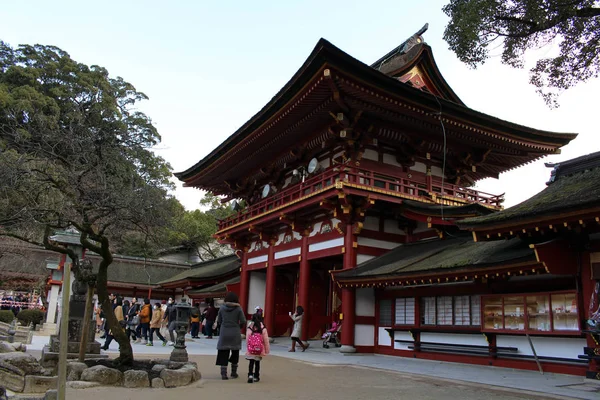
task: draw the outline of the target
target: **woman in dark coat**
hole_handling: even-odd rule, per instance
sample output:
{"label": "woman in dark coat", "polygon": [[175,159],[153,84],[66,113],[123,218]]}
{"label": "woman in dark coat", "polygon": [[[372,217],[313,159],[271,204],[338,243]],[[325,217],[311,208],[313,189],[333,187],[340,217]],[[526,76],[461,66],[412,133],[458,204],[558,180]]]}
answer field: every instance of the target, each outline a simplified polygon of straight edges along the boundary
{"label": "woman in dark coat", "polygon": [[227,365],[231,362],[231,378],[238,378],[237,370],[239,359],[239,352],[241,348],[241,329],[245,328],[246,320],[244,313],[241,308],[239,303],[238,296],[232,292],[228,292],[225,298],[225,304],[220,307],[217,318],[217,324],[220,325],[220,332],[217,347],[218,352],[216,361],[216,365],[221,366],[221,375],[223,380],[227,380]]}

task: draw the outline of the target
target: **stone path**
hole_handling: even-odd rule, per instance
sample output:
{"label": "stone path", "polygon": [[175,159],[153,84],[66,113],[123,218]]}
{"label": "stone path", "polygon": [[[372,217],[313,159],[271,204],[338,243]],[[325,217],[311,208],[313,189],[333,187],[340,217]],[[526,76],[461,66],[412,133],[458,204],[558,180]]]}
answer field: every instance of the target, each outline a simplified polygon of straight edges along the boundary
{"label": "stone path", "polygon": [[[273,357],[265,360],[264,369],[283,363],[281,368],[274,368],[271,372],[274,381],[281,382],[294,386],[297,378],[305,381],[299,386],[307,390],[317,384],[324,390],[319,397],[302,397],[323,399],[341,391],[347,385],[370,399],[403,398],[408,389],[397,385],[404,380],[425,385],[428,393],[436,393],[436,388],[442,388],[436,399],[451,397],[447,391],[449,387],[471,387],[480,394],[472,399],[491,397],[486,393],[484,397],[480,391],[491,390],[503,390],[503,398],[553,398],[600,399],[600,385],[586,382],[583,377],[557,374],[541,374],[537,372],[494,367],[452,363],[376,355],[343,355],[336,349],[323,349],[320,342],[311,342],[311,347],[305,352],[288,353],[289,340],[279,337],[271,347]],[[190,356],[211,356],[200,358],[199,366],[206,383],[218,378],[218,372],[214,364],[217,339],[190,339],[185,342]],[[134,353],[139,357],[170,354],[172,347],[163,347],[158,341],[153,348],[137,344],[133,345]],[[36,336],[27,350],[40,350],[49,338],[42,336]],[[354,378],[367,387],[381,388],[370,392],[364,391],[354,384]],[[118,344],[114,343],[109,350],[108,354],[117,356]],[[346,376],[350,381],[339,381],[338,376]],[[354,377],[355,372],[358,376],[369,376],[370,380]],[[350,391],[347,398],[358,398]],[[418,394],[411,392],[417,398],[428,398]],[[351,366],[355,368],[335,368],[335,366]],[[516,397],[514,393],[525,393],[529,394]],[[301,361],[290,366],[290,360]],[[248,367],[242,366],[240,371],[245,372]],[[205,383],[205,389],[214,384]],[[464,398],[462,391],[456,395]],[[145,400],[149,400],[153,397],[144,397]],[[387,379],[378,379],[383,375]],[[330,383],[321,384],[323,380]],[[313,370],[317,375],[312,377]],[[299,370],[305,371],[300,375]]]}

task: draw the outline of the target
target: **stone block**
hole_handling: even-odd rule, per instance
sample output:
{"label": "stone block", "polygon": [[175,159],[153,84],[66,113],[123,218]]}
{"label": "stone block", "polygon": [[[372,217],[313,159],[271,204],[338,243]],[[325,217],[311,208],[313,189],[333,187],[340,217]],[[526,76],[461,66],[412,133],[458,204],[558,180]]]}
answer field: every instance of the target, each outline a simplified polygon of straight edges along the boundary
{"label": "stone block", "polygon": [[57,389],[53,389],[46,391],[44,398],[44,400],[57,400],[58,398]]}
{"label": "stone block", "polygon": [[81,379],[81,375],[84,370],[88,368],[86,364],[81,362],[74,361],[70,361],[68,362],[67,363],[67,381],[78,381]]}
{"label": "stone block", "polygon": [[136,370],[129,370],[124,373],[123,378],[123,386],[129,388],[136,388],[149,387],[150,385],[148,373],[146,371]]}
{"label": "stone block", "polygon": [[[91,336],[89,341],[87,345],[86,354],[100,354],[101,347],[100,343],[94,340],[94,336]],[[50,351],[58,353],[60,346],[60,342],[58,336],[54,335],[50,337]],[[74,353],[79,354],[80,341],[69,341],[67,346],[68,346],[67,353]]]}
{"label": "stone block", "polygon": [[163,379],[159,378],[153,378],[151,382],[151,386],[154,388],[164,388],[165,386]]}
{"label": "stone block", "polygon": [[160,374],[160,378],[164,381],[165,387],[169,388],[182,386],[186,386],[192,382],[193,374],[191,370],[187,369],[179,369],[175,370],[169,369],[164,369]]}
{"label": "stone block", "polygon": [[0,368],[14,372],[22,376],[27,375],[37,375],[42,373],[42,368],[37,359],[30,354],[19,352],[13,352],[11,353],[6,353],[0,354]]}
{"label": "stone block", "polygon": [[2,385],[7,389],[11,390],[15,392],[23,392],[25,381],[24,376],[15,374],[15,373],[0,369],[0,381]]}
{"label": "stone block", "polygon": [[57,388],[57,377],[55,376],[50,377],[44,376],[27,375],[25,378],[25,382],[23,392],[28,393],[44,393],[52,388]]}
{"label": "stone block", "polygon": [[96,365],[83,371],[81,375],[81,380],[90,382],[98,382],[104,385],[113,386],[121,386],[123,379],[123,375],[120,371],[100,365]]}

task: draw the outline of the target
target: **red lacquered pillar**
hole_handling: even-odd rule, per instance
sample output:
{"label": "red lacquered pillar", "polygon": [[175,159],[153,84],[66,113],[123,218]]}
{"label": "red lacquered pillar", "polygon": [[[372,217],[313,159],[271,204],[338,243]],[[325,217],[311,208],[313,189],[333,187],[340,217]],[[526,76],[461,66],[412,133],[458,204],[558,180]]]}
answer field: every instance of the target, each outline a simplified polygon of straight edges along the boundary
{"label": "red lacquered pillar", "polygon": [[[343,288],[341,295],[342,305],[343,323],[341,335],[341,340],[342,346],[339,350],[344,353],[352,353],[356,351],[354,346],[355,328],[355,288]],[[352,224],[347,224],[344,241],[344,261],[343,270],[355,268],[356,264],[356,254],[354,246],[355,236],[353,233],[353,229]]]}

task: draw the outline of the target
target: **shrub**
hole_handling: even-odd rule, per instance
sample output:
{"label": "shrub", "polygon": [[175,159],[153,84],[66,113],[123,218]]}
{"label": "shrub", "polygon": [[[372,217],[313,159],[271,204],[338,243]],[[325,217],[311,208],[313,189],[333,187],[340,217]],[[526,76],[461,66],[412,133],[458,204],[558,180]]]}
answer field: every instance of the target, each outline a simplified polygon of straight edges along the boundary
{"label": "shrub", "polygon": [[10,310],[0,310],[0,322],[9,323],[10,323],[13,321],[14,317],[14,313]]}
{"label": "shrub", "polygon": [[35,309],[26,309],[21,311],[17,314],[17,318],[21,324],[26,326],[31,323],[35,329],[35,325],[42,323],[44,318],[44,314],[41,310]]}

